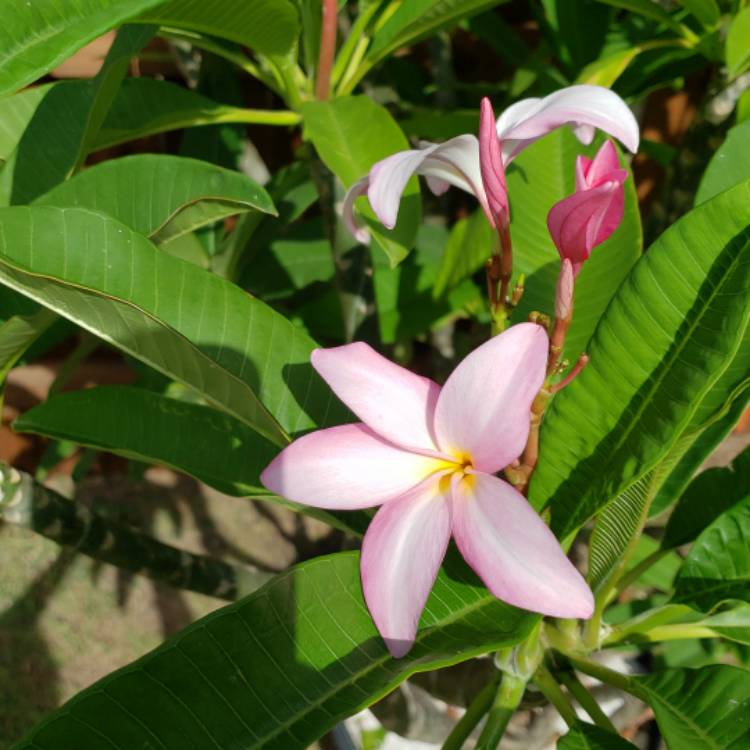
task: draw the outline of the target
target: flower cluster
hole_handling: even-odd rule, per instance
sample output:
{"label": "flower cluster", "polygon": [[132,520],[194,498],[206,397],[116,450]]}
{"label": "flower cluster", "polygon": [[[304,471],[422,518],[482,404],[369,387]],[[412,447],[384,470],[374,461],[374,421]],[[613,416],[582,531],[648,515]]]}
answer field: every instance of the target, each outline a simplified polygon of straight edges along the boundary
{"label": "flower cluster", "polygon": [[[548,215],[549,233],[562,258],[552,332],[534,323],[520,323],[500,333],[465,357],[442,386],[388,361],[363,342],[313,351],[312,365],[361,422],[311,432],[285,448],[262,473],[262,481],[269,490],[302,504],[329,509],[357,509],[381,506],[364,537],[361,559],[362,585],[366,602],[377,627],[394,657],[404,656],[415,639],[420,617],[451,537],[466,560],[495,596],[513,605],[554,617],[590,618],[594,598],[587,584],[565,555],[556,538],[517,488],[525,488],[531,469],[518,463],[533,436],[532,412],[540,391],[557,372],[559,355],[572,317],[575,278],[593,248],[610,236],[622,220],[624,171],[612,142],[607,140],[592,160],[580,156],[576,165],[576,192],[553,206]],[[482,101],[479,137],[470,134],[393,155],[375,164],[368,174],[351,187],[344,202],[344,220],[362,242],[368,234],[354,219],[354,201],[365,192],[378,218],[387,228],[395,225],[402,193],[411,175],[422,174],[436,194],[453,185],[473,193],[499,235],[507,263],[504,290],[510,275],[510,206],[504,168],[523,149],[553,129],[568,123],[582,142],[591,143],[596,127],[616,137],[632,152],[638,148],[638,127],[629,109],[613,92],[594,86],[573,86],[541,99],[526,99],[509,108],[496,121],[489,100]],[[523,475],[514,486],[496,475],[502,470]]]}

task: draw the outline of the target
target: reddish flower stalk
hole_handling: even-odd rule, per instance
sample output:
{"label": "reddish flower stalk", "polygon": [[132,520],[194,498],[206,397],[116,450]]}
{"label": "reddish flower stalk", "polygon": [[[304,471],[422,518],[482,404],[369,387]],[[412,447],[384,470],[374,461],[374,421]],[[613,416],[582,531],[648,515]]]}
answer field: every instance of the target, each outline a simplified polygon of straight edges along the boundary
{"label": "reddish flower stalk", "polygon": [[322,19],[319,58],[316,76],[316,98],[320,100],[327,100],[330,95],[330,81],[335,52],[337,25],[337,0],[322,0]]}

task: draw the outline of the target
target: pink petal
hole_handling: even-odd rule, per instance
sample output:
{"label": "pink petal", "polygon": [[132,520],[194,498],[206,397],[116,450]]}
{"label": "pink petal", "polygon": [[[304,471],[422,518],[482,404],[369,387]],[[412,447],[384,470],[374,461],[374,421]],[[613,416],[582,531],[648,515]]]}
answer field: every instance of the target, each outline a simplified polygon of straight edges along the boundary
{"label": "pink petal", "polygon": [[577,192],[554,205],[548,214],[547,223],[550,234],[562,258],[567,258],[573,263],[575,272],[589,256],[592,249],[610,236],[621,222],[624,208],[624,196],[621,184],[614,182],[608,182],[594,188]]}
{"label": "pink petal", "polygon": [[376,625],[394,659],[404,656],[412,646],[417,631],[419,619],[445,553],[450,538],[451,524],[449,491],[440,492],[440,479],[430,478],[411,491],[381,508],[370,525],[363,541],[361,560],[361,574],[365,600]]}
{"label": "pink petal", "polygon": [[378,435],[401,447],[435,451],[436,447],[432,432],[435,406],[441,388],[430,379],[417,375],[383,357],[364,342],[356,342],[345,346],[314,350],[311,357],[312,364],[341,400],[366,424]]}
{"label": "pink petal", "polygon": [[369,185],[369,177],[364,177],[357,181],[348,189],[343,202],[341,210],[343,222],[347,229],[357,241],[363,244],[368,244],[370,237],[369,230],[358,222],[354,213],[354,206],[356,199],[363,195],[367,192]]}
{"label": "pink petal", "polygon": [[493,227],[498,227],[508,224],[508,200],[504,168],[499,140],[497,134],[493,109],[489,99],[485,97],[481,103],[479,140],[481,176],[490,210],[488,216]]}
{"label": "pink petal", "polygon": [[523,323],[514,326],[480,346],[463,360],[450,375],[439,396],[435,413],[435,433],[440,449],[453,455],[467,455],[478,470],[493,473],[508,465],[521,454],[528,435],[531,405],[544,380],[547,361],[548,341],[546,333],[537,324]]}
{"label": "pink petal", "polygon": [[567,558],[554,535],[519,492],[497,477],[479,473],[453,484],[453,534],[462,555],[496,597],[512,605],[554,617],[587,619],[592,615],[594,603],[592,593],[581,575]]}
{"label": "pink petal", "polygon": [[593,134],[593,128],[597,128],[618,139],[632,152],[637,151],[639,140],[639,130],[637,122],[631,111],[622,99],[612,91],[603,87],[590,85],[576,85],[559,90],[542,99],[529,99],[520,101],[504,111],[497,122],[497,128],[507,162],[533,142],[560,126],[570,123],[583,142],[589,142]]}
{"label": "pink petal", "polygon": [[376,506],[401,495],[418,484],[430,474],[445,467],[444,462],[398,448],[378,436],[364,424],[349,424],[312,432],[296,440],[284,449],[261,474],[262,484],[271,491],[290,500],[315,507],[334,509],[356,509]]}
{"label": "pink petal", "polygon": [[621,168],[618,156],[614,145],[610,140],[606,140],[602,145],[593,159],[589,164],[586,175],[587,187],[596,187],[604,182],[618,179],[622,182],[627,178],[627,172]]}
{"label": "pink petal", "polygon": [[373,209],[381,222],[388,228],[393,228],[396,224],[400,202],[405,187],[412,175],[417,174],[432,178],[430,182],[431,187],[442,191],[447,183],[477,196],[484,206],[486,202],[479,169],[479,151],[476,137],[467,134],[452,139],[442,144],[423,144],[421,149],[398,152],[375,164],[369,174],[368,196]]}

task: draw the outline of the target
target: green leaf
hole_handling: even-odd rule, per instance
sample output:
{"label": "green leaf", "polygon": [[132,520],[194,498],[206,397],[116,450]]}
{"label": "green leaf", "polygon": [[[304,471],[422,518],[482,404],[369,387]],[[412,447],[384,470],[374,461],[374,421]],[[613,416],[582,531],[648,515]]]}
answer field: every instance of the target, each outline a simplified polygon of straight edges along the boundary
{"label": "green leaf", "polygon": [[141,15],[137,20],[144,22],[194,31],[234,41],[265,55],[284,55],[292,49],[299,32],[299,18],[297,10],[289,0],[255,0],[239,3],[234,0],[214,0],[210,3],[200,0],[174,0],[154,7]]}
{"label": "green leaf", "polygon": [[661,544],[662,549],[671,549],[693,541],[700,533],[725,511],[731,508],[750,494],[750,449],[747,449],[734,459],[730,467],[712,468],[701,473],[691,482],[675,507],[665,528]]}
{"label": "green leaf", "polygon": [[653,708],[659,728],[669,750],[697,749],[706,750],[747,750],[750,727],[750,672],[732,666],[715,665],[696,669],[671,669],[634,679],[638,692]]}
{"label": "green leaf", "polygon": [[631,11],[645,17],[662,23],[674,31],[681,33],[683,32],[681,25],[654,0],[600,0],[598,1],[614,7]]}
{"label": "green leaf", "polygon": [[729,130],[725,140],[712,156],[704,173],[695,196],[695,205],[699,205],[726,190],[750,178],[750,121],[745,121]]}
{"label": "green leaf", "polygon": [[650,515],[655,516],[666,508],[681,496],[700,467],[715,449],[732,430],[747,407],[748,398],[736,398],[732,404],[727,414],[720,418],[700,432],[679,459],[657,492],[651,506]]}
{"label": "green leaf", "polygon": [[608,503],[654,470],[676,445],[704,400],[712,387],[732,363],[746,333],[750,307],[750,229],[750,184],[746,183],[693,210],[664,233],[636,265],[606,311],[589,348],[590,363],[573,383],[556,396],[542,426],[541,455],[554,458],[540,463],[531,486],[530,500],[536,507],[551,506],[553,527],[564,538]]}
{"label": "green leaf", "polygon": [[440,267],[433,288],[433,297],[438,298],[483,267],[486,260],[490,257],[496,235],[483,212],[480,208],[468,218],[457,221],[452,228],[442,256]]}
{"label": "green leaf", "polygon": [[191,475],[227,494],[240,496],[267,492],[260,482],[259,474],[278,452],[278,448],[235,418],[209,407],[177,400],[140,388],[121,386],[106,386],[58,394],[26,412],[14,422],[14,430],[21,432],[31,432],[115,453],[144,462],[162,464]]}
{"label": "green leaf", "polygon": [[490,595],[462,565],[447,563],[436,582],[421,619],[416,644],[406,657],[396,660],[389,656],[362,601],[358,553],[342,553],[294,566],[246,599],[215,612],[190,626],[146,656],[83,691],[14,746],[15,750],[61,747],[100,748],[103,741],[124,747],[235,748],[239,750],[287,750],[306,747],[339,721],[372,704],[413,673],[448,665],[515,643],[527,635],[537,618],[506,606]]}
{"label": "green leaf", "polygon": [[595,726],[580,722],[557,742],[557,750],[633,750],[636,746],[620,737]]}
{"label": "green leaf", "polygon": [[[159,133],[182,128],[226,122],[264,124],[282,124],[295,125],[299,120],[299,115],[292,113],[269,112],[264,110],[249,110],[221,104],[196,92],[169,82],[143,77],[124,79],[98,137],[95,146],[100,149]],[[60,86],[81,86],[82,81],[57,83],[54,88]]]}
{"label": "green leaf", "polygon": [[330,392],[308,364],[314,342],[287,320],[234,285],[155,248],[147,239],[110,217],[87,209],[40,207],[0,209],[0,281],[61,314],[170,377],[196,389],[205,399],[234,415],[276,443],[284,443],[286,432],[293,433],[335,419]]}
{"label": "green leaf", "polygon": [[0,0],[0,18],[4,19],[0,33],[0,94],[12,92],[32,82],[53,68],[87,43],[111,29],[115,28],[136,14],[157,6],[162,0],[67,0],[63,3],[58,0],[35,0],[31,2],[20,2],[16,0]]}
{"label": "green leaf", "polygon": [[[367,96],[346,96],[327,102],[306,102],[302,109],[305,136],[312,141],[323,162],[342,182],[347,188],[367,174],[374,163],[398,151],[408,149],[409,145],[402,131],[385,108],[379,105]],[[421,217],[421,202],[417,180],[412,178],[406,188],[400,205],[398,221],[393,230],[386,230],[377,220],[368,205],[364,212],[374,240],[388,256],[392,266],[396,266],[412,249]],[[367,199],[359,199],[358,205],[364,209]]]}
{"label": "green leaf", "polygon": [[[515,321],[526,320],[531,310],[552,313],[560,264],[559,255],[550,237],[546,222],[547,213],[555,203],[574,192],[575,161],[578,154],[593,156],[596,146],[584,147],[567,128],[561,128],[535,143],[516,158],[508,170],[507,183],[511,207],[511,232],[514,249],[514,272],[526,274],[524,295],[514,317]],[[595,249],[577,278],[574,319],[567,337],[565,356],[574,361],[587,344],[599,319],[616,291],[642,252],[642,233],[633,180],[631,176],[625,183],[625,211],[621,225],[606,242]]]}
{"label": "green leaf", "polygon": [[67,207],[80,206],[99,210],[121,221],[140,234],[147,235],[158,245],[231,215],[252,211],[276,215],[276,211],[265,189],[243,174],[194,159],[165,155],[143,154],[107,161],[86,170],[37,199],[34,204]]}
{"label": "green leaf", "polygon": [[4,384],[8,374],[30,345],[40,337],[54,323],[57,318],[55,314],[44,308],[39,308],[24,315],[15,315],[0,323],[0,405],[2,401],[2,395]]}
{"label": "green leaf", "polygon": [[584,67],[577,76],[575,83],[580,84],[599,85],[610,89],[619,77],[642,50],[643,46],[635,46],[617,52],[606,57],[595,60]]}
{"label": "green leaf", "polygon": [[14,151],[37,107],[53,84],[48,84],[28,88],[18,93],[0,98],[0,160],[6,162]]}
{"label": "green leaf", "polygon": [[703,618],[696,620],[691,624],[709,628],[719,636],[735,642],[750,646],[750,604],[742,602],[732,602],[729,607]]}
{"label": "green leaf", "polygon": [[5,203],[18,204],[27,203],[71,176],[82,164],[95,143],[96,137],[128,68],[130,60],[153,36],[154,27],[124,26],[118,33],[97,76],[90,81],[80,81],[48,88],[38,103],[28,124],[0,178],[0,194]]}
{"label": "green leaf", "polygon": [[707,611],[724,601],[734,599],[750,602],[750,497],[746,497],[716,518],[696,539],[676,578],[675,585],[674,601],[691,605],[703,611]]}
{"label": "green leaf", "polygon": [[748,41],[750,37],[750,8],[744,8],[733,19],[727,35],[725,51],[726,59],[730,77],[735,78],[750,66],[750,45]]}
{"label": "green leaf", "polygon": [[716,0],[678,0],[678,2],[690,12],[694,17],[698,19],[703,26],[709,28],[713,27],[719,22],[721,15],[721,10]]}
{"label": "green leaf", "polygon": [[398,48],[415,43],[445,28],[456,24],[461,20],[503,3],[508,0],[413,0],[407,3],[402,3],[384,25],[376,32],[366,58],[372,64],[386,57]]}
{"label": "green leaf", "polygon": [[373,282],[381,341],[385,343],[407,340],[424,333],[450,319],[460,316],[463,310],[470,307],[484,307],[484,301],[475,284],[466,279],[440,299],[435,299],[432,293],[445,240],[446,230],[441,226],[423,225],[418,232],[415,252],[396,268],[391,268],[383,254],[374,255]]}

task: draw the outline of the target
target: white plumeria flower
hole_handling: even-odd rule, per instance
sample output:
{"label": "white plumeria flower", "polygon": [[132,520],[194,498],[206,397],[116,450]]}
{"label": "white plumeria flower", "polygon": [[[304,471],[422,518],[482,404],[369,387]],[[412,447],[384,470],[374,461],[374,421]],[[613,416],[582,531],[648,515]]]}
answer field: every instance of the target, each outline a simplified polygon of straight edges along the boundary
{"label": "white plumeria flower", "polygon": [[[492,224],[494,219],[482,181],[479,141],[474,134],[463,134],[440,144],[424,143],[418,148],[396,153],[376,163],[368,174],[350,187],[343,204],[343,218],[347,227],[361,243],[369,239],[369,232],[356,221],[353,209],[356,198],[366,193],[374,212],[385,228],[395,227],[402,195],[410,178],[415,174],[424,176],[431,190],[439,196],[452,185],[475,195]],[[502,145],[502,160],[505,167],[525,148],[554,129],[569,124],[581,142],[589,145],[597,128],[618,139],[629,151],[636,152],[639,142],[639,128],[634,116],[623,100],[615,93],[607,88],[591,85],[576,85],[559,90],[543,98],[530,98],[519,101],[503,112],[496,123],[498,137]]]}

